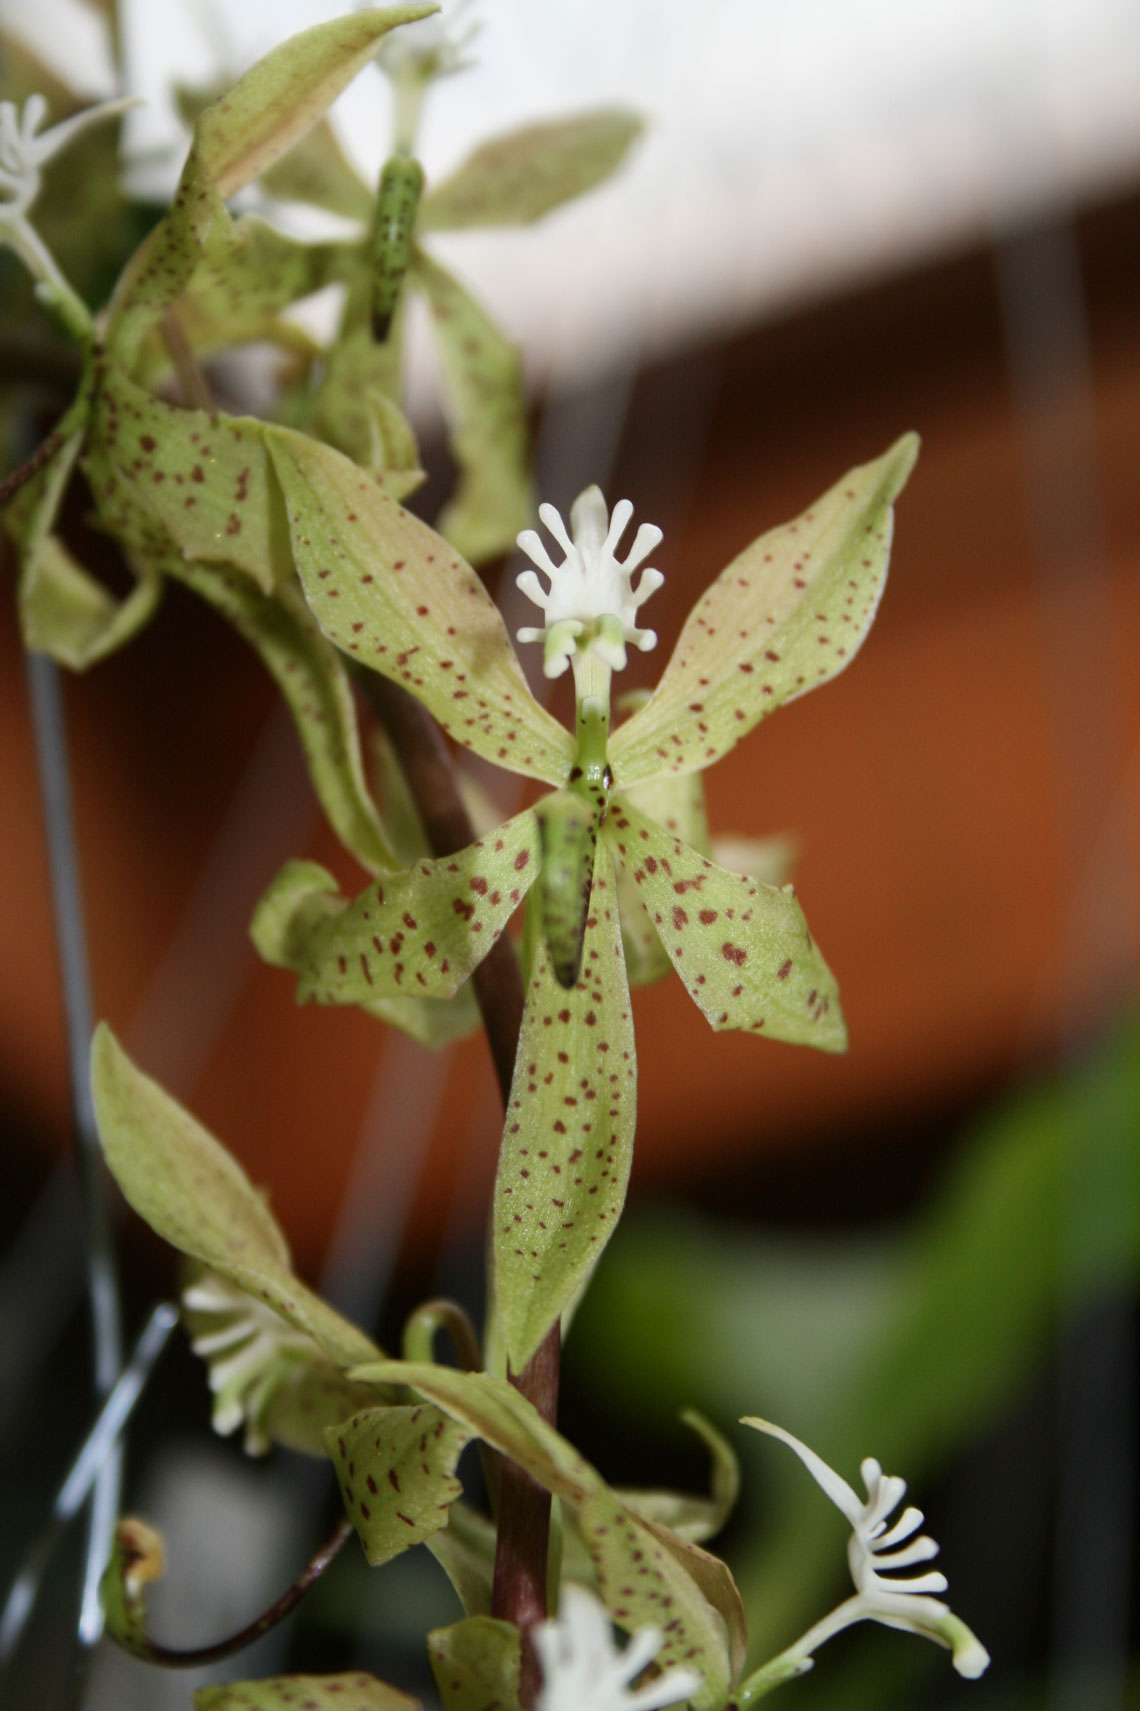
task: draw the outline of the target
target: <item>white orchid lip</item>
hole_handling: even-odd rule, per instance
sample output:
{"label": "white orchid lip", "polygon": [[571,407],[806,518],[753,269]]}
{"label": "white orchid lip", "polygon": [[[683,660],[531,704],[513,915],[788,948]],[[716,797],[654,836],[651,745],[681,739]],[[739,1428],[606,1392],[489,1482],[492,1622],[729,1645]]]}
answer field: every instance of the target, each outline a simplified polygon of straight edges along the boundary
{"label": "white orchid lip", "polygon": [[562,1589],[558,1616],[538,1624],[531,1632],[544,1675],[537,1711],[662,1711],[666,1707],[679,1705],[699,1689],[702,1678],[690,1668],[672,1668],[634,1691],[629,1685],[654,1661],[664,1642],[664,1634],[652,1626],[638,1630],[622,1652],[615,1647],[610,1617],[600,1600],[585,1587],[568,1582]]}
{"label": "white orchid lip", "polygon": [[860,1468],[867,1494],[865,1500],[809,1447],[786,1430],[760,1418],[748,1417],[742,1422],[787,1443],[853,1528],[846,1552],[856,1593],[810,1630],[783,1657],[803,1668],[810,1667],[812,1652],[835,1633],[857,1621],[868,1619],[925,1636],[950,1649],[955,1669],[965,1678],[977,1678],[989,1664],[989,1654],[972,1632],[937,1595],[947,1590],[947,1578],[936,1569],[915,1575],[900,1575],[899,1571],[930,1561],[940,1549],[933,1539],[917,1532],[925,1517],[917,1508],[908,1505],[892,1524],[890,1518],[906,1494],[906,1482],[898,1476],[885,1475],[878,1460],[866,1457]]}
{"label": "white orchid lip", "polygon": [[595,484],[581,493],[571,508],[569,533],[557,508],[547,503],[539,506],[539,516],[566,556],[561,566],[554,563],[536,530],[525,530],[517,536],[517,545],[549,579],[549,589],[544,589],[534,570],[525,570],[517,579],[518,588],[544,612],[545,625],[519,629],[519,642],[541,642],[545,649],[544,674],[552,678],[563,674],[575,653],[592,651],[614,670],[625,667],[627,645],[649,652],[657,643],[655,631],[637,627],[638,609],[665,580],[657,569],[645,567],[634,590],[632,576],[663,538],[662,529],[643,522],[624,561],[616,557],[617,546],[634,512],[630,500],[620,500],[608,516],[604,496]]}
{"label": "white orchid lip", "polygon": [[119,99],[83,109],[44,132],[40,130],[49,109],[42,94],[34,93],[28,96],[20,113],[11,101],[0,102],[0,203],[0,223],[10,222],[26,213],[38,195],[41,184],[41,168],[84,130],[95,124],[117,115],[136,103],[134,98]]}

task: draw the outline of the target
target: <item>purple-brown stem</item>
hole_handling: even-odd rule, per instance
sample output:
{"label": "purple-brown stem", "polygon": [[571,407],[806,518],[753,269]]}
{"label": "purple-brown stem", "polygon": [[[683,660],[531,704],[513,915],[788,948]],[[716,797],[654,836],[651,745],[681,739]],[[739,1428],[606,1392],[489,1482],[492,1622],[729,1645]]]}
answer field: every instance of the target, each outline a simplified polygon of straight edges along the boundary
{"label": "purple-brown stem", "polygon": [[40,472],[62,446],[64,437],[57,431],[53,430],[30,455],[0,483],[0,507],[6,504],[17,492]]}
{"label": "purple-brown stem", "polygon": [[[272,1629],[290,1613],[308,1590],[323,1574],[354,1530],[352,1524],[345,1516],[299,1575],[273,1604],[252,1622],[224,1640],[196,1648],[173,1648],[137,1634],[123,1635],[110,1634],[125,1649],[143,1660],[168,1668],[199,1667],[224,1659],[246,1648]],[[131,1569],[131,1559],[128,1551],[124,1564],[124,1574]]]}
{"label": "purple-brown stem", "polygon": [[[532,1627],[547,1616],[546,1587],[550,1516],[550,1494],[518,1465],[506,1459],[501,1473],[491,1615],[519,1626],[523,1636],[520,1700],[525,1711],[534,1705],[541,1682],[538,1660],[528,1636]],[[371,672],[361,680],[370,701],[387,730],[413,794],[430,847],[436,857],[453,855],[474,841],[475,832],[457,787],[449,751],[438,725],[411,695]],[[505,1108],[508,1104],[524,1007],[521,975],[514,949],[503,934],[471,976]],[[561,1332],[557,1323],[522,1373],[509,1375],[512,1382],[550,1424],[556,1424]]]}

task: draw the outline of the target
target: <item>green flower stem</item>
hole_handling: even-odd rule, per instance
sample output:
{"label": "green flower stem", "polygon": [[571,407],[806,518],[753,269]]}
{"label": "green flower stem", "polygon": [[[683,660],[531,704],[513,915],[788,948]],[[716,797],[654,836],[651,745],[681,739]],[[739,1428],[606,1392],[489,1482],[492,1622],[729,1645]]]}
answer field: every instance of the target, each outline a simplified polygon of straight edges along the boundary
{"label": "green flower stem", "polygon": [[[528,1636],[535,1623],[545,1619],[551,1497],[516,1463],[505,1461],[501,1473],[491,1615],[515,1623],[524,1635],[520,1698],[525,1711],[534,1705],[541,1683],[540,1665]],[[402,689],[372,672],[360,678],[368,699],[386,727],[411,790],[432,852],[437,858],[455,853],[474,841],[475,833],[456,786],[451,761],[442,733],[427,711]],[[524,994],[518,958],[505,933],[471,976],[505,1108],[509,1099],[524,1005]],[[550,1424],[556,1424],[561,1332],[557,1322],[522,1374],[510,1374],[510,1380]],[[608,682],[604,702],[608,725]]]}
{"label": "green flower stem", "polygon": [[403,1334],[403,1357],[406,1361],[426,1364],[435,1360],[434,1343],[437,1332],[442,1328],[447,1331],[461,1368],[469,1372],[483,1371],[483,1360],[477,1336],[468,1314],[457,1303],[444,1299],[434,1299],[420,1305],[409,1317]]}
{"label": "green flower stem", "polygon": [[36,281],[36,295],[57,315],[67,332],[80,342],[87,343],[93,338],[94,326],[91,313],[62,273],[50,252],[33,227],[25,219],[18,219],[4,230],[4,241],[19,257]]}

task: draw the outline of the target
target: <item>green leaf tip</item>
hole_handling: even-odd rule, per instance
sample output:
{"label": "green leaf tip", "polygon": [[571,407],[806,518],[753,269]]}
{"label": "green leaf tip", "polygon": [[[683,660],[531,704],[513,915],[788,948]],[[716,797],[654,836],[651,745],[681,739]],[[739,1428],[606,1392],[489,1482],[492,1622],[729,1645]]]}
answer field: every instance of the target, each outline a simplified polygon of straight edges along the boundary
{"label": "green leaf tip", "polygon": [[262,1198],[235,1159],[191,1115],[135,1066],[104,1022],[96,1030],[92,1047],[92,1092],[98,1130],[107,1164],[129,1203],[164,1240],[232,1282],[296,1328],[307,1333],[324,1354],[340,1368],[375,1358],[378,1352],[371,1340],[306,1287],[292,1270],[287,1241]]}
{"label": "green leaf tip", "polygon": [[301,32],[271,51],[199,117],[195,133],[205,164],[222,196],[227,198],[279,160],[309,130],[372,57],[381,39],[394,27],[421,19],[439,10],[435,4],[412,4],[356,11]]}

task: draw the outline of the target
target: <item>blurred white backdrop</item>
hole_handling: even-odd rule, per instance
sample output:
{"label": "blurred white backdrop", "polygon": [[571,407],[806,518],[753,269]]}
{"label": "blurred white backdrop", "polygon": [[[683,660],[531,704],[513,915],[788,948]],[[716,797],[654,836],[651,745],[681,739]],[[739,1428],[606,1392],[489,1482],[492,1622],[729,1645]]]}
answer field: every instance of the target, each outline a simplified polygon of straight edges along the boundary
{"label": "blurred white backdrop", "polygon": [[[1132,0],[758,0],[578,0],[570,7],[515,0],[481,0],[477,66],[438,87],[427,111],[421,150],[430,176],[446,173],[474,143],[517,123],[598,104],[625,103],[645,114],[648,130],[624,174],[606,189],[547,220],[541,243],[528,233],[469,234],[438,241],[452,263],[477,287],[525,347],[536,374],[570,371],[579,377],[675,346],[968,240],[1044,201],[1084,199],[1140,177],[1140,7]],[[170,76],[206,83],[239,69],[292,32],[345,9],[335,0],[124,0],[129,85],[147,103],[129,119],[128,146],[150,184],[173,182],[186,140],[169,99]],[[94,39],[84,0],[0,0],[0,17],[35,40],[95,94],[109,86],[109,58]],[[335,119],[351,153],[370,177],[385,153],[389,108],[387,85],[371,69],[341,98]]]}

